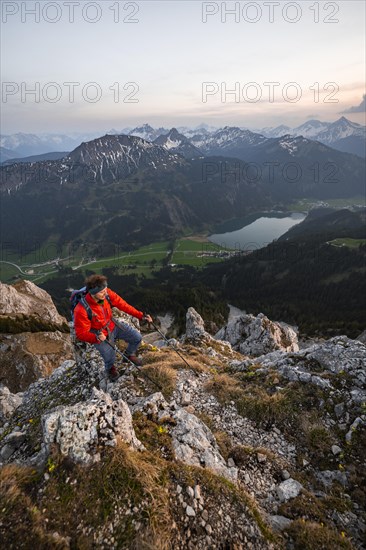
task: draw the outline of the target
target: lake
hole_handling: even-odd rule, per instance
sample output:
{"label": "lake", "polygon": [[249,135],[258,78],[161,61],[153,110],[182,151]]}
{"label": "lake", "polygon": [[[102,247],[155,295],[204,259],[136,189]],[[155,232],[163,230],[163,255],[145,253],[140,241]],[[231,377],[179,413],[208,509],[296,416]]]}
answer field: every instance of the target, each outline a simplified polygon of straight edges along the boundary
{"label": "lake", "polygon": [[285,233],[293,226],[299,223],[305,219],[306,214],[294,212],[290,214],[288,213],[273,212],[269,213],[262,213],[252,214],[244,218],[232,220],[219,225],[216,229],[216,233],[209,236],[209,240],[221,246],[234,249],[248,251],[262,248]]}

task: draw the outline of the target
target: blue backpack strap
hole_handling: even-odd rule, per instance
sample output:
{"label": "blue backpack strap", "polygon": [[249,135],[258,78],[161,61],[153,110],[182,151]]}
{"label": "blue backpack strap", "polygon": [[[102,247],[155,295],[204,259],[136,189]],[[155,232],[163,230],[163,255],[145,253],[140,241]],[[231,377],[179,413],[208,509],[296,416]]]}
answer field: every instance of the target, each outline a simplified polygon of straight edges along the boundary
{"label": "blue backpack strap", "polygon": [[87,312],[88,318],[91,322],[91,320],[94,314],[93,313],[91,308],[87,302],[86,299],[86,288],[84,285],[84,287],[78,290],[74,290],[71,295],[70,299],[71,305],[71,312],[72,320],[74,317],[74,310],[77,304],[81,303]]}
{"label": "blue backpack strap", "polygon": [[90,306],[87,302],[85,296],[81,296],[79,302],[80,303],[82,304],[85,309],[86,310],[89,321],[91,321],[93,316],[94,315]]}
{"label": "blue backpack strap", "polygon": [[[95,315],[92,310],[86,299],[86,293],[87,295],[86,287],[81,288],[83,289],[76,290],[72,292],[70,299],[72,305],[71,310],[72,319],[73,317],[74,309],[78,303],[81,303],[86,310],[89,321],[91,321],[93,316]],[[107,292],[106,298],[112,308],[112,306],[110,297]]]}

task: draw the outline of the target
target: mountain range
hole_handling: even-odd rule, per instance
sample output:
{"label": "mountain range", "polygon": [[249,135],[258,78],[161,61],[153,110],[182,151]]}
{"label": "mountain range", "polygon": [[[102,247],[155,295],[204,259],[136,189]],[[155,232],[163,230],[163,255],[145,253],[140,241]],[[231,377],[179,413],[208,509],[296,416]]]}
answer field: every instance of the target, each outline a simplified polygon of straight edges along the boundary
{"label": "mountain range", "polygon": [[163,134],[157,137],[154,141],[154,143],[163,147],[167,150],[176,152],[182,155],[187,158],[203,157],[203,152],[199,148],[192,144],[190,140],[176,129],[172,128],[167,134]]}
{"label": "mountain range", "polygon": [[[175,130],[168,133],[161,146],[132,135],[107,135],[82,144],[60,160],[16,164],[0,167],[0,188],[2,192],[2,228],[3,238],[13,250],[21,245],[27,250],[46,242],[50,238],[60,246],[70,242],[105,242],[107,248],[116,245],[130,248],[180,235],[187,231],[209,230],[217,223],[255,211],[277,207],[301,198],[317,198],[352,197],[361,195],[364,191],[365,161],[357,156],[339,152],[320,143],[300,137],[267,138],[246,130],[226,127],[213,133],[208,133],[198,142],[200,147],[193,146]],[[183,157],[181,147],[188,153],[204,150],[204,156]]]}
{"label": "mountain range", "polygon": [[341,151],[356,154],[362,157],[366,157],[365,140],[365,126],[352,122],[343,116],[333,123],[321,122],[317,120],[310,120],[295,128],[291,129],[290,127],[282,125],[274,128],[265,128],[258,131],[267,137],[279,137],[285,134],[289,134],[295,136],[302,136],[314,140],[319,141],[324,144]]}
{"label": "mountain range", "polygon": [[[305,138],[318,141],[335,149],[365,157],[365,126],[352,122],[344,117],[332,123],[311,120],[295,128],[283,125],[272,128],[266,128],[255,130],[244,128],[238,129],[260,136],[270,138],[278,138],[288,134],[292,136],[301,136]],[[24,157],[58,151],[71,151],[83,142],[92,140],[101,136],[97,132],[87,134],[83,133],[66,135],[60,134],[42,134],[38,135],[21,133],[10,135],[0,135],[0,162],[12,160]],[[106,134],[111,135],[133,135],[152,142],[167,135],[175,129],[160,128],[156,129],[147,124],[135,128],[111,129]],[[188,139],[191,145],[200,149],[199,144],[208,140],[211,135],[225,130],[225,128],[216,128],[203,124],[195,128],[179,127],[175,130],[180,134],[179,140],[183,141],[183,136]],[[172,139],[170,135],[171,142],[177,141],[176,136]]]}

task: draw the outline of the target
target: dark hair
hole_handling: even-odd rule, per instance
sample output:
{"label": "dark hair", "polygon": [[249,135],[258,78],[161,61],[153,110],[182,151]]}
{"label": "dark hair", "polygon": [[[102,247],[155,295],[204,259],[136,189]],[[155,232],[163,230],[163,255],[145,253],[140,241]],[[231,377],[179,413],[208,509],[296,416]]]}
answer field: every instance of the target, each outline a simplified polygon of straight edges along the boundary
{"label": "dark hair", "polygon": [[95,274],[94,274],[90,276],[85,280],[85,283],[87,290],[93,289],[93,288],[106,286],[107,281],[107,277],[103,275]]}

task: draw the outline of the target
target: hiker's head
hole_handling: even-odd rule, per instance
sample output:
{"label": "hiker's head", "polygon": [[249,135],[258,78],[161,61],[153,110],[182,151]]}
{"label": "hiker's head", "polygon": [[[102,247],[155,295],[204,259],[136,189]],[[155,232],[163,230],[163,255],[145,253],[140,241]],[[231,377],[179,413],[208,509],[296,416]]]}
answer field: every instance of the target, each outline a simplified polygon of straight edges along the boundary
{"label": "hiker's head", "polygon": [[87,291],[97,300],[101,300],[104,299],[107,292],[107,278],[102,275],[95,274],[88,277],[85,282]]}

